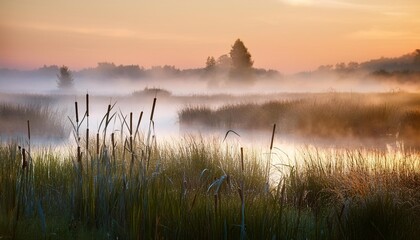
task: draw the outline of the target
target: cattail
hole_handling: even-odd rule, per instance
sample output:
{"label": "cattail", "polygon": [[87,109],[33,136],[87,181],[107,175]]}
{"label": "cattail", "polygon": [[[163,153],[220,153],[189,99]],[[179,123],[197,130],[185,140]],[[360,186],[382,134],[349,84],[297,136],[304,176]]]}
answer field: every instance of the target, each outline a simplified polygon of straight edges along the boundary
{"label": "cattail", "polygon": [[112,133],[111,136],[112,152],[112,156],[115,157],[115,140],[114,133]]}
{"label": "cattail", "polygon": [[22,169],[26,169],[24,168],[27,167],[28,164],[26,160],[26,153],[25,148],[22,148],[22,158],[23,160],[22,165]]}
{"label": "cattail", "polygon": [[276,124],[274,124],[272,134],[271,142],[270,147],[270,152],[272,150],[273,146],[274,139],[276,127]]}
{"label": "cattail", "polygon": [[86,116],[87,120],[86,137],[86,158],[88,159],[89,143],[89,95],[87,92],[86,97]]}
{"label": "cattail", "polygon": [[155,97],[153,101],[152,109],[150,119],[150,121],[153,121],[153,117],[156,103],[157,98]]}
{"label": "cattail", "polygon": [[136,128],[136,130],[134,135],[136,136],[138,132],[139,127],[142,119],[143,113],[143,111],[141,111],[138,121]]}
{"label": "cattail", "polygon": [[269,158],[266,165],[266,189],[265,189],[268,194],[269,188],[269,184],[270,174],[271,168],[270,170],[271,164],[271,157],[273,145],[275,133],[276,128],[276,124],[274,124],[273,127],[272,135],[271,139],[270,148],[270,153]]}
{"label": "cattail", "polygon": [[78,104],[76,100],[75,102],[75,108],[76,120],[77,124],[79,122],[78,109]]}
{"label": "cattail", "polygon": [[89,95],[87,92],[86,97],[86,116],[89,117]]}
{"label": "cattail", "polygon": [[131,113],[130,111],[130,128],[129,129],[130,135],[131,137],[133,132],[132,129],[133,115],[132,111]]}
{"label": "cattail", "polygon": [[[86,131],[86,157],[87,163],[88,165],[89,155],[89,128],[87,128]],[[87,174],[89,174],[89,168],[87,164]]]}
{"label": "cattail", "polygon": [[107,127],[109,120],[109,115],[111,110],[111,106],[109,103],[106,116],[105,129]]}
{"label": "cattail", "polygon": [[80,164],[81,160],[81,149],[79,145],[77,148],[77,160]]}
{"label": "cattail", "polygon": [[30,123],[28,119],[27,121],[27,125],[28,137],[29,141],[31,139],[30,128]]}
{"label": "cattail", "polygon": [[97,137],[96,148],[96,154],[99,155],[99,133],[97,133]]}

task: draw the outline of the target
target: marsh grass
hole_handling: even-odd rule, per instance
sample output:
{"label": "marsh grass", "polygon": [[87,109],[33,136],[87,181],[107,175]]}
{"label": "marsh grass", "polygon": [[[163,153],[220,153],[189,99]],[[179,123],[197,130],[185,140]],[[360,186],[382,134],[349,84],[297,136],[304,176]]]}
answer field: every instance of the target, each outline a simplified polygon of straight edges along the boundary
{"label": "marsh grass", "polygon": [[178,114],[181,128],[202,127],[229,129],[260,130],[269,131],[269,126],[276,122],[278,126],[278,133],[304,137],[316,137],[328,139],[344,138],[367,139],[389,138],[393,140],[397,137],[411,143],[420,142],[420,129],[419,122],[420,94],[398,93],[367,94],[353,93],[330,93],[328,94],[310,94],[299,99],[272,101],[264,103],[248,103],[225,105],[215,109],[203,106],[191,106],[181,109]]}
{"label": "marsh grass", "polygon": [[[30,140],[20,148],[14,143],[0,145],[0,237],[5,238],[27,239],[34,236],[47,239],[90,239],[94,238],[151,239],[357,239],[363,237],[393,239],[397,238],[414,239],[418,236],[420,192],[420,156],[418,152],[401,149],[394,152],[370,151],[364,150],[326,151],[309,148],[289,159],[278,159],[275,154],[276,149],[273,139],[265,151],[270,151],[270,160],[267,168],[266,155],[259,150],[249,149],[215,138],[211,139],[185,137],[171,141],[158,142],[154,133],[154,108],[158,107],[155,98],[146,133],[137,130],[142,118],[141,112],[136,126],[133,112],[128,115],[116,111],[112,103],[108,107],[96,135],[82,138],[80,128],[88,124],[88,103],[83,117],[72,120],[75,133],[76,146],[71,146],[68,154],[45,148],[36,152],[27,151]],[[277,175],[279,181],[267,183],[267,175]],[[81,112],[79,105],[75,104],[76,112]],[[121,128],[111,128],[111,123]],[[272,140],[276,130],[273,126]]]}
{"label": "marsh grass", "polygon": [[54,109],[48,105],[33,104],[19,105],[3,103],[0,106],[0,137],[3,137],[4,139],[17,137],[22,138],[26,137],[26,122],[30,119],[32,126],[32,138],[47,138],[58,139],[67,138],[70,132],[70,128],[63,118],[59,117],[65,112]]}

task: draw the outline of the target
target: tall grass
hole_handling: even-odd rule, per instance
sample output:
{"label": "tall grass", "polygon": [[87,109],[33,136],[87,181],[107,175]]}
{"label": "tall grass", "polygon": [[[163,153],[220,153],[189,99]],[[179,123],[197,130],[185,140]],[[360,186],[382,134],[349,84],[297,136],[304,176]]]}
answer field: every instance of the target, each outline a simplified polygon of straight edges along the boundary
{"label": "tall grass", "polygon": [[[272,157],[267,167],[264,163],[267,156],[258,150],[242,148],[216,138],[210,139],[184,137],[171,142],[157,142],[154,133],[154,118],[155,98],[147,132],[134,131],[134,114],[125,115],[115,110],[114,105],[110,104],[107,109],[96,135],[84,138],[78,133],[81,127],[88,124],[89,107],[87,103],[84,117],[72,119],[76,140],[76,147],[71,147],[68,154],[48,149],[32,152],[26,150],[30,143],[26,143],[20,148],[14,143],[0,145],[0,236],[4,238],[26,239],[34,237],[52,239],[115,238],[130,239],[356,239],[363,237],[394,239],[398,238],[415,239],[419,233],[420,215],[419,211],[420,195],[420,156],[418,152],[403,151],[388,152],[356,150],[340,151],[321,151],[317,149],[304,149],[291,159],[279,159],[274,140],[275,125],[273,129],[271,145],[266,147]],[[277,176],[278,181],[267,184],[267,174]],[[80,113],[79,104],[75,104],[75,111]],[[111,129],[112,123],[120,127]],[[141,122],[141,112],[137,122]]]}
{"label": "tall grass", "polygon": [[52,138],[59,139],[68,137],[70,130],[66,122],[60,117],[63,113],[50,107],[49,105],[30,104],[24,105],[17,105],[4,103],[0,105],[0,137],[6,138],[15,137],[13,138],[20,137],[22,140],[26,135],[26,120],[30,119],[32,126],[32,136],[36,138]]}
{"label": "tall grass", "polygon": [[187,107],[181,110],[178,115],[181,127],[188,128],[195,126],[203,126],[215,128],[258,130],[264,130],[269,131],[269,126],[273,123],[277,123],[279,133],[307,137],[319,137],[328,139],[341,138],[394,138],[398,137],[413,143],[419,142],[420,130],[420,98],[420,94],[396,93],[372,94],[344,93],[329,93],[331,94],[312,95],[298,99],[266,102],[261,104],[247,103],[227,105],[214,109],[205,106]]}

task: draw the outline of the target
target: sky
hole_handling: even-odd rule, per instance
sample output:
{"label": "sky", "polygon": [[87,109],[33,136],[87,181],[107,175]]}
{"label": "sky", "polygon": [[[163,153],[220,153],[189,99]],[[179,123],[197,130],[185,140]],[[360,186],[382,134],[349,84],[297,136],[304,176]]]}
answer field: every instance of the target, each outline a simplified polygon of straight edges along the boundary
{"label": "sky", "polygon": [[0,68],[34,69],[46,65],[66,65],[75,70],[87,67],[95,67],[98,62],[113,62],[117,64],[134,64],[146,67],[161,65],[173,65],[182,69],[203,67],[208,56],[218,57],[229,52],[236,39],[240,38],[248,49],[254,61],[254,67],[278,70],[285,73],[313,70],[320,65],[354,61],[359,62],[382,57],[397,57],[420,48],[420,1],[416,0],[269,0],[139,0],[71,0],[0,0]]}

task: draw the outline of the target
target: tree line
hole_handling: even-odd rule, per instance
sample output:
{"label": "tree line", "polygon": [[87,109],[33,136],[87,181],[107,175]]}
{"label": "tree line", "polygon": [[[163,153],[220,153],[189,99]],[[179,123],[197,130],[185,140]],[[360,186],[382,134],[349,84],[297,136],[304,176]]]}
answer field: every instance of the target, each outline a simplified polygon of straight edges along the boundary
{"label": "tree line", "polygon": [[[216,59],[212,56],[207,57],[205,68],[181,70],[173,66],[166,65],[164,66],[155,66],[149,69],[145,69],[136,65],[130,65],[126,66],[122,65],[117,66],[113,63],[102,62],[95,68],[85,69],[78,72],[78,74],[92,78],[127,78],[135,79],[145,77],[172,77],[193,75],[207,78],[222,74],[226,75],[230,78],[235,79],[248,80],[253,79],[255,75],[261,76],[264,75],[274,75],[278,73],[274,70],[254,69],[252,57],[244,43],[239,39],[237,39],[232,46],[230,52],[222,55]],[[73,75],[67,66],[61,66],[59,70],[57,85],[59,89],[71,89],[74,85],[74,80]]]}

